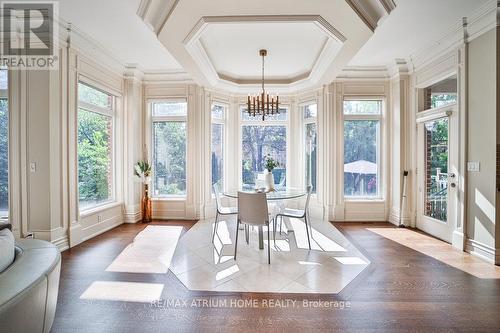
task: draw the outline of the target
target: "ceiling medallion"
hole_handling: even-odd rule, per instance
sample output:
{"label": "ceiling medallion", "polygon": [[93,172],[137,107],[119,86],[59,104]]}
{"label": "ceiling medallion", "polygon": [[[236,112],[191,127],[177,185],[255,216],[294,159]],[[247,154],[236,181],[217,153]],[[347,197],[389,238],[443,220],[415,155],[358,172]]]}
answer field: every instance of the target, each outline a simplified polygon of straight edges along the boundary
{"label": "ceiling medallion", "polygon": [[266,93],[264,85],[265,85],[264,72],[264,64],[265,56],[267,56],[267,50],[263,49],[258,52],[262,58],[262,91],[260,95],[256,95],[252,96],[248,95],[247,104],[247,109],[250,116],[261,116],[264,122],[266,116],[277,114],[279,114],[279,95],[271,96]]}

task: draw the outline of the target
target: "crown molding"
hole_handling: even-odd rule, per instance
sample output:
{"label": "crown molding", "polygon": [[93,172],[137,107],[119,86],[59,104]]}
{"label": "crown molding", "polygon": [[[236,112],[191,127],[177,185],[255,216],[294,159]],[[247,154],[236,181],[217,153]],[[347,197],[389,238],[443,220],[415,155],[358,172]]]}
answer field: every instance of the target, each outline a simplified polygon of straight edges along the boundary
{"label": "crown molding", "polygon": [[348,66],[342,70],[335,80],[340,81],[347,81],[351,80],[360,81],[373,81],[388,80],[390,77],[388,68],[385,66]]}
{"label": "crown molding", "polygon": [[157,34],[161,31],[175,9],[179,1],[180,0],[141,0],[138,8],[136,13],[149,28],[151,30]]}
{"label": "crown molding", "polygon": [[277,79],[273,80],[267,80],[268,87],[274,87],[273,91],[284,93],[289,93],[305,89],[309,89],[318,84],[321,79],[323,74],[341,49],[342,43],[347,40],[343,35],[319,15],[266,15],[262,16],[218,16],[202,17],[184,39],[183,42],[187,51],[190,55],[208,81],[210,86],[220,90],[226,90],[235,93],[246,93],[250,90],[260,91],[260,80],[252,79],[238,79],[218,73],[203,44],[200,39],[210,24],[258,23],[301,22],[314,23],[326,37],[325,41],[310,71],[293,78],[281,80]]}
{"label": "crown molding", "polygon": [[375,30],[383,18],[390,14],[396,7],[396,3],[392,0],[346,0],[347,3],[364,23],[373,31]]}
{"label": "crown molding", "polygon": [[459,46],[469,42],[496,27],[499,26],[499,16],[500,0],[490,0],[475,11],[455,24],[438,40],[415,52],[410,55],[409,60],[411,67],[411,73],[424,67],[434,60],[444,55],[451,49],[458,48]]}

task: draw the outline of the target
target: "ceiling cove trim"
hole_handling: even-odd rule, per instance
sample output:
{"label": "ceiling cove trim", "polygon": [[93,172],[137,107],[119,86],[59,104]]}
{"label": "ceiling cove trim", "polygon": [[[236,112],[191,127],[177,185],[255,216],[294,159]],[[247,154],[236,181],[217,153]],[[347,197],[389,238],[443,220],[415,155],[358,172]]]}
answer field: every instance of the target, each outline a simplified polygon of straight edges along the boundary
{"label": "ceiling cove trim", "polygon": [[136,13],[151,30],[158,34],[163,28],[178,4],[180,0],[141,0],[138,8]]}
{"label": "ceiling cove trim", "polygon": [[497,16],[500,11],[500,0],[490,0],[473,12],[469,16],[462,19],[454,25],[447,33],[443,34],[442,38],[411,54],[409,59],[411,64],[411,72],[414,72],[425,67],[434,60],[448,53],[450,49],[456,48],[465,43],[469,42],[487,32],[497,27],[499,23]]}
{"label": "ceiling cove trim", "polygon": [[227,90],[236,93],[241,93],[249,89],[258,91],[260,84],[260,80],[250,79],[245,80],[228,77],[217,72],[201,40],[201,37],[208,26],[211,24],[253,23],[284,23],[296,22],[313,23],[325,34],[326,39],[312,67],[310,72],[288,79],[278,80],[280,79],[267,80],[268,84],[274,86],[276,92],[291,93],[303,89],[308,89],[318,84],[324,72],[331,64],[331,60],[337,55],[347,38],[319,15],[265,15],[263,16],[218,16],[202,17],[188,34],[183,41],[186,49],[207,79],[210,85],[216,89]]}
{"label": "ceiling cove trim", "polygon": [[192,40],[199,37],[208,24],[213,23],[268,23],[291,22],[313,22],[328,35],[342,43],[343,43],[347,40],[345,36],[320,15],[259,15],[255,16],[208,16],[202,17],[188,34],[183,41],[184,44],[188,44]]}
{"label": "ceiling cove trim", "polygon": [[392,0],[346,0],[347,3],[364,23],[371,29],[369,30],[375,31],[381,19],[392,12],[396,7],[396,3]]}

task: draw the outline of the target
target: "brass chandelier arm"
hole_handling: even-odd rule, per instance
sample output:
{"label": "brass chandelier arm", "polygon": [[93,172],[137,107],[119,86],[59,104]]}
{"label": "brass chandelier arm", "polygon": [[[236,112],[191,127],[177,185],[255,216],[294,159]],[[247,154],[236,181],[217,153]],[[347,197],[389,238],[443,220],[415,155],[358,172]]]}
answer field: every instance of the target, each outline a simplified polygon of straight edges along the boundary
{"label": "brass chandelier arm", "polygon": [[277,95],[275,100],[274,96],[270,96],[266,93],[265,88],[265,56],[267,56],[267,50],[263,49],[258,52],[262,58],[262,80],[261,84],[262,88],[262,94],[251,97],[248,94],[247,105],[247,111],[250,116],[262,115],[262,120],[265,121],[265,116],[270,114],[274,115],[275,113],[279,114],[279,98]]}

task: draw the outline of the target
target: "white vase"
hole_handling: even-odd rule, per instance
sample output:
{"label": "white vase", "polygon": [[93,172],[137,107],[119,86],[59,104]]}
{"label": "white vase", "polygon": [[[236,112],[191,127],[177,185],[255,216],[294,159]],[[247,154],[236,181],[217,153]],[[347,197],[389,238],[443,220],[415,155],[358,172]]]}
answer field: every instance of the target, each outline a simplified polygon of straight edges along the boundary
{"label": "white vase", "polygon": [[274,189],[274,180],[273,173],[268,171],[269,170],[265,170],[264,173],[264,177],[266,189],[266,191],[273,191]]}

